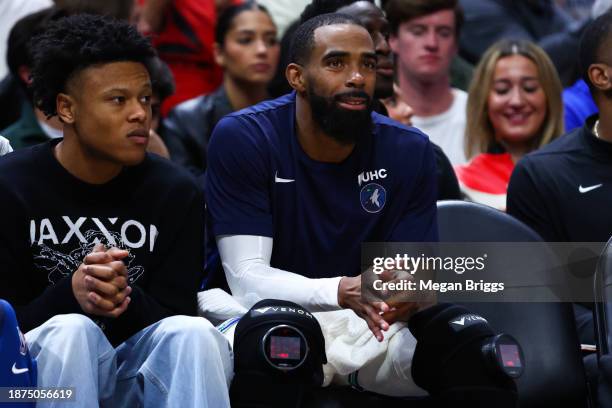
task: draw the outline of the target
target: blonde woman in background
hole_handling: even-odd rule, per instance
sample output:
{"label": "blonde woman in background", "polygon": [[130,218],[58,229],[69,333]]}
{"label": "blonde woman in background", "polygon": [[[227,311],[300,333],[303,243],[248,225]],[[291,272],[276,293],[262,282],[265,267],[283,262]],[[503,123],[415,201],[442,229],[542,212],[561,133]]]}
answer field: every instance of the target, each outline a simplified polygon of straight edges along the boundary
{"label": "blonde woman in background", "polygon": [[489,48],[477,66],[469,91],[467,106],[466,142],[465,150],[470,162],[466,165],[455,167],[462,191],[468,199],[505,210],[507,185],[516,162],[528,152],[538,149],[563,133],[563,110],[561,97],[562,87],[557,73],[550,59],[540,47],[526,40],[502,40]]}

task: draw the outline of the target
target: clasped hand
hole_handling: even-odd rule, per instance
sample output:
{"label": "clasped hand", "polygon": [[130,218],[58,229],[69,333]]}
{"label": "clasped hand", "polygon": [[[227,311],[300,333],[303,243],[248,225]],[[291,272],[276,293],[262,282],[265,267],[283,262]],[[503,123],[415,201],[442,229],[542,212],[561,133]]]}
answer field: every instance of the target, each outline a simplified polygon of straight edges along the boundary
{"label": "clasped hand", "polygon": [[[405,302],[384,301],[368,302],[362,296],[361,283],[361,276],[355,277],[343,277],[340,281],[338,289],[338,302],[341,307],[351,309],[359,316],[365,320],[369,328],[378,341],[383,341],[384,337],[383,332],[388,330],[393,323],[400,321],[406,322],[417,312],[431,305],[433,302],[429,301],[425,302],[415,301]],[[393,278],[386,272],[380,276],[386,280],[390,280]]]}
{"label": "clasped hand", "polygon": [[126,266],[122,260],[129,255],[128,251],[113,247],[107,250],[103,244],[96,244],[92,252],[85,256],[83,262],[72,276],[72,287],[75,298],[85,313],[99,316],[116,318],[126,310],[131,300],[129,296],[132,290],[128,283]]}

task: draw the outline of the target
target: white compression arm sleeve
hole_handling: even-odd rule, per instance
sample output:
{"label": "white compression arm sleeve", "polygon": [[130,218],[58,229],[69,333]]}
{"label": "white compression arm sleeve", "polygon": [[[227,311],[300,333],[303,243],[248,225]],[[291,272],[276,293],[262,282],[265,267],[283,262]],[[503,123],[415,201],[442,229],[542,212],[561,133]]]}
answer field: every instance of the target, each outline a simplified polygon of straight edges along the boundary
{"label": "white compression arm sleeve", "polygon": [[340,309],[337,296],[338,292],[338,287],[341,277],[312,279],[293,273],[271,267],[270,262],[273,244],[273,239],[268,237],[247,235],[231,235],[218,237],[217,243],[228,284],[234,297],[245,307],[250,308],[260,300],[269,298],[292,301],[314,312],[336,310]]}

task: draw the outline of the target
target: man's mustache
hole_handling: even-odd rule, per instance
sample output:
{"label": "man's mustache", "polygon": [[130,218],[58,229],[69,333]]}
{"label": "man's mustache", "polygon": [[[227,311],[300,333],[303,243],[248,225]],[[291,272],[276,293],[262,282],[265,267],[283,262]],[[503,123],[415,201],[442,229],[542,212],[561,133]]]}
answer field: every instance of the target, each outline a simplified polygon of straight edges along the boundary
{"label": "man's mustache", "polygon": [[366,92],[362,91],[349,91],[351,92],[347,92],[339,94],[334,95],[333,99],[337,102],[341,102],[344,100],[352,98],[358,98],[363,99],[365,100],[367,105],[369,105],[371,101],[371,98]]}

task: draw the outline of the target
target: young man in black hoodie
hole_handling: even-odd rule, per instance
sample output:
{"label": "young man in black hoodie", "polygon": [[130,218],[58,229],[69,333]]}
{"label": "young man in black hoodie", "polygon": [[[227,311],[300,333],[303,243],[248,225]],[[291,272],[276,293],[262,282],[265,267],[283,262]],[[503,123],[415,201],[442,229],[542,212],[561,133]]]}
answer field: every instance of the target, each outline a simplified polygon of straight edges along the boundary
{"label": "young man in black hoodie", "polygon": [[203,260],[203,198],[191,176],[168,161],[145,153],[151,120],[152,87],[147,66],[154,52],[147,40],[126,23],[85,14],[59,20],[33,41],[33,88],[36,105],[49,116],[58,115],[64,126],[64,138],[23,150],[0,160],[0,295],[15,307],[19,324],[38,363],[38,385],[42,387],[74,387],[77,406],[151,406],[210,407],[229,406],[227,389],[232,372],[228,344],[207,320],[194,316]]}

